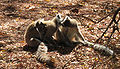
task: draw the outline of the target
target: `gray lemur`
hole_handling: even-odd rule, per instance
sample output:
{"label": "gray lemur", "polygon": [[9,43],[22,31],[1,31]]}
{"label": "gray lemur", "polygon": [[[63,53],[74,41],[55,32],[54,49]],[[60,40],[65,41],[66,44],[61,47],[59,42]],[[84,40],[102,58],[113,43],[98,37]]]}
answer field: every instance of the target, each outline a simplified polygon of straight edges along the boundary
{"label": "gray lemur", "polygon": [[47,41],[49,43],[53,41],[52,35],[53,37],[53,35],[56,31],[61,22],[62,21],[61,16],[60,14],[57,14],[56,17],[55,17],[51,20],[47,21],[41,20],[40,19],[30,24],[27,28],[24,36],[25,42],[26,42],[28,46],[33,47],[35,47],[39,45],[41,41]]}
{"label": "gray lemur", "polygon": [[52,20],[48,21],[40,20],[40,19],[36,21],[28,26],[24,36],[24,38],[28,46],[33,47],[38,47],[37,51],[36,52],[36,56],[37,60],[43,63],[47,63],[45,64],[53,66],[55,65],[53,64],[57,62],[56,58],[49,56],[49,54],[47,54],[48,46],[47,48],[46,43],[49,43],[54,42],[52,37],[55,32],[56,32],[58,28],[61,23],[62,19],[60,14],[57,14],[56,17],[55,16]]}
{"label": "gray lemur", "polygon": [[[82,41],[86,41],[85,40],[82,34],[78,28],[78,22],[74,19],[69,18],[71,17],[66,16],[62,23],[62,25],[58,28],[58,32],[57,30],[55,37],[56,36],[57,41],[61,43],[65,43],[67,45],[72,45],[73,42],[80,42],[82,40]],[[75,39],[75,40],[74,41],[74,39]],[[80,39],[81,39],[81,40],[80,40]]]}
{"label": "gray lemur", "polygon": [[[89,42],[86,40],[85,39],[81,32],[80,31],[78,27],[78,22],[74,19],[69,18],[71,17],[66,16],[62,23],[62,26],[59,27],[57,33],[56,31],[56,35],[54,36],[56,36],[56,40],[61,43],[63,43],[70,46],[71,44],[72,46],[73,42],[79,42],[85,45],[87,45],[95,49],[100,51],[104,51],[106,53],[110,55],[114,55],[114,52],[110,49],[109,48],[102,45]],[[76,40],[73,40],[74,39]]]}

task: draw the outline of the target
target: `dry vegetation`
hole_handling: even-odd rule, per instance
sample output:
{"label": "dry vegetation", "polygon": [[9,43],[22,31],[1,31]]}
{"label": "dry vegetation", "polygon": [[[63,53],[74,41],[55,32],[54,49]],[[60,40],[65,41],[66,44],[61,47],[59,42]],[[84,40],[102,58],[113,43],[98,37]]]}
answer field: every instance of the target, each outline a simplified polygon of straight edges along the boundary
{"label": "dry vegetation", "polygon": [[[114,12],[119,6],[120,8],[120,1],[118,0],[69,0],[0,0],[0,68],[3,69],[41,69],[52,68],[48,66],[37,61],[35,57],[35,53],[24,50],[24,46],[26,45],[23,38],[24,37],[24,33],[28,24],[40,18],[44,18],[47,20],[51,19],[55,14],[60,13],[64,16],[68,15],[72,18],[74,18],[78,20],[81,24],[80,25],[81,32],[82,32],[86,40],[91,41],[89,42],[94,42],[99,38],[106,28],[112,19],[113,14],[114,16]],[[80,45],[73,48],[66,47],[60,48],[58,52],[57,49],[54,51],[49,51],[48,53],[56,57],[59,61],[59,63],[56,68],[61,68],[66,69],[64,68],[71,69],[77,69],[75,68],[84,69],[119,69],[120,67],[120,32],[116,31],[113,35],[109,44],[107,45],[107,40],[111,33],[112,29],[111,26],[109,29],[102,39],[97,43],[104,45],[108,46],[110,48],[116,53],[116,57],[112,58],[109,56],[105,56],[101,54],[93,49],[86,46],[80,46]],[[119,22],[119,31],[120,29],[120,20]],[[120,17],[120,12],[118,16],[116,17]],[[105,18],[102,20],[100,19]]]}

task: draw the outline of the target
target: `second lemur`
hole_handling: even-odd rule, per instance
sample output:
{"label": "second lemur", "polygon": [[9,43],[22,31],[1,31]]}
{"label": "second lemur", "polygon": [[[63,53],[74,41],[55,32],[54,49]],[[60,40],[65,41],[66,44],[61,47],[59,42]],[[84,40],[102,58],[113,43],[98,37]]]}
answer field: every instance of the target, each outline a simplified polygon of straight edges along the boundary
{"label": "second lemur", "polygon": [[[61,25],[56,33],[56,40],[61,43],[63,43],[70,46],[71,44],[72,46],[73,42],[79,42],[85,45],[87,45],[95,49],[100,51],[104,51],[106,53],[110,55],[114,55],[114,52],[112,50],[105,46],[98,44],[92,43],[86,40],[85,39],[81,32],[80,31],[78,27],[78,22],[74,19],[69,18],[71,17],[66,16],[62,23],[62,27]],[[72,39],[75,38],[75,40]]]}
{"label": "second lemur", "polygon": [[54,66],[54,64],[57,60],[53,57],[49,56],[49,54],[47,54],[48,48],[46,45],[48,42],[48,45],[53,42],[54,44],[54,41],[52,37],[53,35],[56,31],[61,23],[62,19],[60,14],[57,14],[56,17],[55,16],[52,20],[48,21],[40,20],[40,19],[29,25],[25,33],[25,37],[24,37],[26,42],[28,46],[33,47],[38,47],[37,51],[36,52],[36,56],[37,60],[43,63],[46,63],[48,65]]}
{"label": "second lemur", "polygon": [[53,35],[56,31],[61,22],[62,21],[61,16],[60,14],[57,14],[56,17],[55,16],[52,20],[48,21],[40,20],[40,19],[36,21],[33,23],[32,23],[28,26],[24,36],[25,42],[26,42],[28,46],[33,47],[35,47],[39,45],[41,41],[43,42],[44,41],[48,43],[53,42],[53,38],[52,37]]}
{"label": "second lemur", "polygon": [[[73,42],[80,42],[82,40],[83,41],[85,41],[85,39],[82,34],[78,28],[78,22],[74,19],[69,18],[71,17],[66,16],[62,23],[62,25],[58,28],[58,32],[57,30],[55,37],[56,35],[56,38],[59,43],[63,43],[67,45],[72,45]],[[74,39],[76,40],[73,40]],[[81,39],[81,40],[80,40],[80,39]]]}

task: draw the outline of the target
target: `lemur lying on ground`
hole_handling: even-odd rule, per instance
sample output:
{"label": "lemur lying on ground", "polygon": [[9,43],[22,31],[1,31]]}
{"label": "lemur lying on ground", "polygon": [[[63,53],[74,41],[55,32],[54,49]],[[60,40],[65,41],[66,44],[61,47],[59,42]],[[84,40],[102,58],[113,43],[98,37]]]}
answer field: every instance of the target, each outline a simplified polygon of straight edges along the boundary
{"label": "lemur lying on ground", "polygon": [[24,38],[26,43],[27,43],[28,46],[35,47],[39,45],[41,41],[47,41],[48,43],[53,41],[53,38],[52,37],[54,33],[55,33],[58,28],[59,24],[60,26],[61,20],[62,22],[61,15],[59,14],[57,14],[56,17],[55,17],[51,20],[50,21],[38,20],[33,23],[32,23],[28,26],[26,31],[25,34]]}
{"label": "lemur lying on ground", "polygon": [[[60,26],[56,33],[56,38],[58,42],[63,43],[70,46],[70,44],[71,46],[73,42],[77,42],[84,43],[82,44],[87,45],[95,49],[96,50],[103,51],[107,54],[110,55],[114,55],[114,52],[110,49],[109,48],[102,45],[89,42],[86,40],[85,39],[80,31],[78,27],[78,22],[74,19],[69,18],[71,17],[66,16],[62,23],[62,26]],[[74,37],[76,39],[73,41]]]}
{"label": "lemur lying on ground", "polygon": [[44,44],[48,44],[49,46],[49,43],[54,43],[54,41],[53,37],[52,37],[55,32],[56,32],[58,28],[61,23],[62,19],[60,14],[57,14],[56,17],[55,16],[52,20],[46,21],[40,19],[36,21],[33,23],[32,23],[29,25],[28,26],[24,36],[25,41],[29,47],[35,48],[33,47],[38,47],[36,54],[37,60],[39,60],[39,61],[47,64],[52,66],[53,65],[54,67],[54,63],[52,62],[56,61],[56,59],[52,57],[50,57],[47,53],[47,51],[48,47]]}

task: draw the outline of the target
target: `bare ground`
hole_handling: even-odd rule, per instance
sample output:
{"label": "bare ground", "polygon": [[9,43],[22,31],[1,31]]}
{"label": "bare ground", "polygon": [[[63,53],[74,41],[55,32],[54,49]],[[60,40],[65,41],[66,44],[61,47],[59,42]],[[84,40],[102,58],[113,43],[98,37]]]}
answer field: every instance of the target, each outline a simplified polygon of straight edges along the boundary
{"label": "bare ground", "polygon": [[[1,0],[0,3],[0,68],[3,69],[44,69],[51,68],[51,67],[41,63],[37,61],[35,57],[35,53],[24,50],[24,48],[26,44],[24,41],[24,33],[26,29],[27,26],[34,21],[40,18],[44,18],[48,20],[55,16],[57,13],[61,13],[63,17],[67,15],[68,15],[72,18],[73,18],[77,19],[80,23],[80,27],[81,31],[85,38],[87,40],[91,42],[95,42],[101,35],[109,23],[112,18],[113,12],[114,11],[119,7],[120,7],[120,3],[119,0],[109,1],[111,0],[93,0],[95,1],[89,0],[75,0],[71,1],[65,0],[53,0],[55,1],[49,0]],[[93,49],[86,46],[82,46],[78,45],[73,48],[66,47],[62,47],[58,49],[55,49],[55,51],[49,51],[49,53],[57,58],[59,62],[59,64],[57,64],[56,68],[71,69],[77,69],[75,68],[84,69],[119,69],[120,67],[120,34],[116,31],[113,35],[110,42],[108,46],[110,48],[116,53],[116,57],[112,58],[110,56],[106,56],[101,54]],[[107,39],[110,34],[112,30],[111,28],[107,33],[101,41],[99,41],[99,44],[106,45]],[[104,17],[106,17],[106,18],[101,21],[100,20]],[[119,29],[120,27],[120,22],[119,24]],[[106,16],[109,14],[107,18]],[[120,15],[117,16],[120,17]]]}

